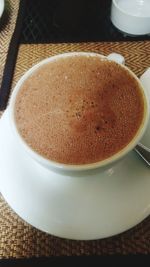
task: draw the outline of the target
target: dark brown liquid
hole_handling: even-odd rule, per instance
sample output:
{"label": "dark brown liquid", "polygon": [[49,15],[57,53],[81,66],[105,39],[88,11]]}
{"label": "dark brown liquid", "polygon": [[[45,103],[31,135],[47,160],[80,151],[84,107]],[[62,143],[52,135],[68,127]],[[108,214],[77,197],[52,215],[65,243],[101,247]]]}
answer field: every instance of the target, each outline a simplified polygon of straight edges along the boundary
{"label": "dark brown liquid", "polygon": [[101,60],[97,57],[76,56],[60,59],[44,65],[34,72],[24,83],[17,97],[15,107],[15,117],[18,129],[21,135],[31,148],[43,156],[51,160],[62,163],[71,164],[81,164],[97,162],[106,159],[124,148],[133,138],[137,132],[142,121],[144,112],[144,103],[142,94],[138,83],[126,70],[122,68],[116,63],[105,60]]}

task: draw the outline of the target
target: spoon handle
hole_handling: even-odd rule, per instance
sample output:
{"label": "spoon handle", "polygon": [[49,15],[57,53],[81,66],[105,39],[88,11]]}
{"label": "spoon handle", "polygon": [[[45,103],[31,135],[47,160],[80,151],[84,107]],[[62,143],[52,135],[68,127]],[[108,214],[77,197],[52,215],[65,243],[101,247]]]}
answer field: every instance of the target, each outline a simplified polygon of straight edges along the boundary
{"label": "spoon handle", "polygon": [[143,158],[146,163],[150,166],[150,149],[144,146],[143,144],[139,143],[138,144],[135,148],[135,151]]}

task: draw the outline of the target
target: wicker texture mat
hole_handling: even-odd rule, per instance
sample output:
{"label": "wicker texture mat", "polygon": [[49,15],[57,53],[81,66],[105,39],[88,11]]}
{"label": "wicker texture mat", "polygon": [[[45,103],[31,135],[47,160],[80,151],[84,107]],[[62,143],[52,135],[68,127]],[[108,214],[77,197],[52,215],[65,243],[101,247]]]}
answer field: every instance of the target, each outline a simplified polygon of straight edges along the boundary
{"label": "wicker texture mat", "polygon": [[0,65],[0,88],[3,75],[4,68],[6,60],[8,50],[10,42],[11,39],[15,28],[16,22],[19,6],[20,0],[6,0],[5,3],[5,9],[2,17],[0,20],[0,60],[1,64]]}
{"label": "wicker texture mat", "polygon": [[100,53],[104,55],[107,55],[113,52],[120,53],[125,57],[126,61],[126,65],[139,76],[143,73],[146,68],[150,66],[150,41],[139,41],[137,42],[98,42],[90,43],[92,42],[86,43],[73,43],[51,44],[37,44],[21,45],[18,56],[18,61],[16,65],[16,69],[15,74],[14,81],[17,81],[20,75],[21,75],[30,67],[34,64],[47,57],[60,53],[75,51],[88,51]]}
{"label": "wicker texture mat", "polygon": [[[55,237],[44,233],[38,230],[24,222],[10,209],[1,196],[0,201],[0,258],[8,258],[12,257],[17,258],[25,258],[29,257],[73,255],[88,255],[121,254],[150,254],[150,216],[137,226],[128,231],[117,236],[101,240],[89,241],[74,241]],[[55,54],[72,51],[88,51],[97,52],[106,55],[113,52],[121,53],[126,59],[126,65],[130,67],[139,77],[149,65],[150,66],[150,41],[145,41],[143,42],[137,42],[95,43],[57,44],[22,45],[20,46],[14,75],[13,88],[21,75],[30,67],[34,64],[45,58]]]}

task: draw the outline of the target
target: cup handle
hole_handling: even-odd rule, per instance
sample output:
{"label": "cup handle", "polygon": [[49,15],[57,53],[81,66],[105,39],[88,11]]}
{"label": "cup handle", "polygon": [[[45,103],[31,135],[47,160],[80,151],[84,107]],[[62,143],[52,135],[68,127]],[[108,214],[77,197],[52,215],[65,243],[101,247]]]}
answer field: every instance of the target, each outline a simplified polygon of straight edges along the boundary
{"label": "cup handle", "polygon": [[149,102],[150,100],[150,66],[142,75],[140,78],[140,80],[143,86],[146,90],[149,98]]}
{"label": "cup handle", "polygon": [[110,54],[106,57],[110,60],[112,60],[120,64],[126,65],[125,64],[125,58],[120,54],[116,53],[112,53]]}

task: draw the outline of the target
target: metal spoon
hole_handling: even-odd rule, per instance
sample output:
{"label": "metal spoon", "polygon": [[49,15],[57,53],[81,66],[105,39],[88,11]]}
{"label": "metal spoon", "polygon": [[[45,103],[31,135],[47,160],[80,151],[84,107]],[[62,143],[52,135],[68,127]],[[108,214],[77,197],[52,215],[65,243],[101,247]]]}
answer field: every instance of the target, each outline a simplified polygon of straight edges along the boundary
{"label": "metal spoon", "polygon": [[150,165],[150,149],[143,145],[144,144],[139,143],[138,144],[135,148],[134,150],[139,154],[148,165],[149,167]]}

